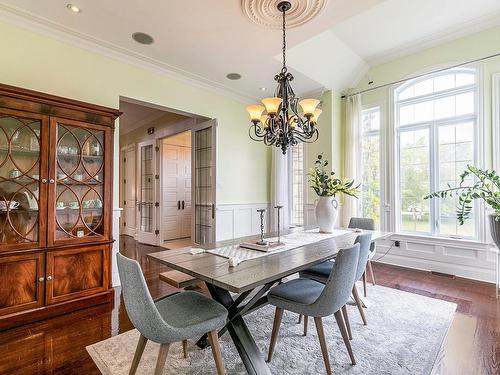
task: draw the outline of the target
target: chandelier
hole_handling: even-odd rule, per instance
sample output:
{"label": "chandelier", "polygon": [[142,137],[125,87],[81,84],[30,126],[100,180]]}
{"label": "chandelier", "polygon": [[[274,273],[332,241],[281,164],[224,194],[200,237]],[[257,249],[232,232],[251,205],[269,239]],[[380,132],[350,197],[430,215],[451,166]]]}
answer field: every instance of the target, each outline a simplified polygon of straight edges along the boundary
{"label": "chandelier", "polygon": [[[262,99],[263,105],[251,105],[246,108],[251,118],[251,125],[249,131],[250,138],[256,141],[263,141],[265,145],[280,147],[284,155],[289,146],[294,146],[301,142],[310,143],[316,141],[319,135],[317,127],[317,121],[322,111],[318,106],[320,101],[316,99],[301,99],[297,98],[291,86],[291,82],[294,78],[292,74],[288,72],[286,65],[286,13],[291,7],[291,2],[283,1],[278,4],[278,10],[283,14],[283,46],[282,50],[283,58],[283,66],[280,73],[276,75],[274,79],[278,84],[275,92],[275,96]],[[298,106],[302,108],[303,116],[299,114]]]}

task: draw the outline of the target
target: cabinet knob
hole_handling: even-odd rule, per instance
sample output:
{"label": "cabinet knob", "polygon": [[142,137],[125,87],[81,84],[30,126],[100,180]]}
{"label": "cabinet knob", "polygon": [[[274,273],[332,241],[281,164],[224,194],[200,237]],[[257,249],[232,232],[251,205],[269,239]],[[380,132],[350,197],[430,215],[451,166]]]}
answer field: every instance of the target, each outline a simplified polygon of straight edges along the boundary
{"label": "cabinet knob", "polygon": [[52,276],[48,275],[50,276],[47,276],[47,281],[51,281],[52,280]]}
{"label": "cabinet knob", "polygon": [[44,277],[40,277],[39,280],[39,282],[44,282],[45,281]]}
{"label": "cabinet knob", "polygon": [[46,178],[42,178],[41,181],[44,185],[45,184],[47,183],[47,179]]}
{"label": "cabinet knob", "polygon": [[50,184],[54,184],[55,182],[55,180],[51,178],[49,181]]}

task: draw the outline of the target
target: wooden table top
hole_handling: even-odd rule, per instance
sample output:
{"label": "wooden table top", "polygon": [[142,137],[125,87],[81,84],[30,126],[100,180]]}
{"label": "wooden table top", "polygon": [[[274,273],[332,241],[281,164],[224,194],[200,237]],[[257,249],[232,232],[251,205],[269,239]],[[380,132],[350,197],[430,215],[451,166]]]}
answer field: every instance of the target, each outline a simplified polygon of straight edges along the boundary
{"label": "wooden table top", "polygon": [[[254,259],[244,261],[235,267],[229,267],[229,262],[227,258],[208,253],[194,255],[190,253],[191,247],[187,247],[174,250],[167,250],[149,254],[148,257],[167,266],[234,293],[241,293],[267,283],[290,275],[324,261],[335,257],[339,249],[352,245],[358,233],[352,231],[351,233],[329,238],[324,240],[281,252]],[[257,238],[259,236],[253,236],[215,243],[215,248],[225,246],[234,245],[248,240]],[[372,235],[372,241],[377,241],[392,236],[391,232],[370,231]],[[297,228],[281,232],[283,236],[298,230],[308,230],[312,228]],[[275,233],[270,233],[265,237],[273,237]]]}

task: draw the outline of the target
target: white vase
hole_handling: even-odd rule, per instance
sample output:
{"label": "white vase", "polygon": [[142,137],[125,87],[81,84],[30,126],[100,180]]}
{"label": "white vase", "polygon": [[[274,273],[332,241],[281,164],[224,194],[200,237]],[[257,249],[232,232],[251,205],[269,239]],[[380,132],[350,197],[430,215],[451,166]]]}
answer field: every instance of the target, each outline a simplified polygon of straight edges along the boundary
{"label": "white vase", "polygon": [[333,196],[329,197],[323,197],[323,196],[318,199],[315,210],[316,221],[319,226],[320,233],[332,233],[335,225],[338,214],[338,202]]}

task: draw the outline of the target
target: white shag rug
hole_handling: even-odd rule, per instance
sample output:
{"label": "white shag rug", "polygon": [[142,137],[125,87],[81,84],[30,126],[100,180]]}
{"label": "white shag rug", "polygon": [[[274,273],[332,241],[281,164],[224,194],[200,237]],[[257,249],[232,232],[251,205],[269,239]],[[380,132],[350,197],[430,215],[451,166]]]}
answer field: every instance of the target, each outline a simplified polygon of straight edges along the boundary
{"label": "white shag rug", "polygon": [[[369,324],[363,327],[356,305],[348,305],[348,310],[353,337],[351,343],[357,362],[355,366],[351,364],[334,317],[324,318],[324,326],[333,373],[340,374],[395,374],[428,375],[431,371],[444,339],[453,319],[456,305],[448,302],[379,286],[368,288],[369,308],[364,310]],[[324,374],[325,370],[313,318],[309,320],[309,333],[307,337],[303,337],[303,324],[297,324],[298,315],[285,311],[272,362],[269,365],[272,374]],[[135,329],[92,345],[88,346],[87,350],[101,372],[106,375],[127,375],[134,354],[139,334]],[[191,342],[188,347],[189,359],[184,359],[182,353],[182,344],[176,343],[171,345],[164,374],[217,374],[210,347],[202,351]],[[268,350],[274,315],[274,307],[267,306],[244,317],[264,358]],[[221,338],[221,348],[227,374],[246,374],[245,369],[231,340],[228,333]],[[149,341],[137,371],[138,375],[153,374],[160,345]]]}

